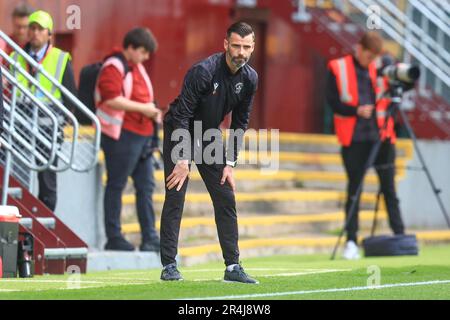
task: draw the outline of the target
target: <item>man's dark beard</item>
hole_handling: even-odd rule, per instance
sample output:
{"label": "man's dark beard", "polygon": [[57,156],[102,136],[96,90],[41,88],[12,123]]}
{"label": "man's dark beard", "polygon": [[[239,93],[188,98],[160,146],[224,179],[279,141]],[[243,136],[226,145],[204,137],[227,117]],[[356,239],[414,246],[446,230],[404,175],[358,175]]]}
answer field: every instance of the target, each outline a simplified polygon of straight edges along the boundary
{"label": "man's dark beard", "polygon": [[239,68],[241,68],[245,65],[247,64],[248,60],[249,59],[241,58],[240,61],[242,61],[238,63],[237,59],[239,58],[232,58],[232,60],[235,66]]}
{"label": "man's dark beard", "polygon": [[[235,67],[239,69],[246,65],[248,62],[250,60],[243,57],[233,57],[228,51],[227,54],[229,57],[232,63]],[[239,59],[244,62],[239,63],[238,64],[237,59]]]}

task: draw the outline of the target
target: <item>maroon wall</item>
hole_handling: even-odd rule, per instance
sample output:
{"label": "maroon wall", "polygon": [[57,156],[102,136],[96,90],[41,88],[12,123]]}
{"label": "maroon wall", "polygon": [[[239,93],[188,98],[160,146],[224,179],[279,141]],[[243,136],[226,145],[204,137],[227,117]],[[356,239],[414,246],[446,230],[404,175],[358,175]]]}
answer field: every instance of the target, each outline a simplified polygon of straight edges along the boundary
{"label": "maroon wall", "polygon": [[[304,26],[292,22],[291,15],[295,11],[290,1],[258,0],[258,8],[250,9],[236,8],[234,0],[60,0],[29,0],[36,7],[49,11],[55,18],[57,44],[72,52],[76,75],[84,65],[100,60],[115,46],[120,46],[122,38],[129,29],[136,26],[147,26],[153,31],[159,42],[159,50],[147,65],[154,84],[157,99],[162,106],[167,106],[179,93],[184,75],[191,64],[215,52],[223,50],[223,37],[228,25],[236,19],[245,19],[255,26],[258,34],[257,50],[252,63],[260,75],[260,86],[251,123],[253,127],[278,128],[283,131],[304,132],[320,132],[322,128],[323,95],[321,91],[323,86],[326,41],[332,41],[325,37],[319,41],[302,31]],[[76,4],[80,6],[82,15],[81,30],[70,31],[65,26],[67,5]],[[10,28],[9,13],[18,1],[0,0],[0,28],[9,32]]]}

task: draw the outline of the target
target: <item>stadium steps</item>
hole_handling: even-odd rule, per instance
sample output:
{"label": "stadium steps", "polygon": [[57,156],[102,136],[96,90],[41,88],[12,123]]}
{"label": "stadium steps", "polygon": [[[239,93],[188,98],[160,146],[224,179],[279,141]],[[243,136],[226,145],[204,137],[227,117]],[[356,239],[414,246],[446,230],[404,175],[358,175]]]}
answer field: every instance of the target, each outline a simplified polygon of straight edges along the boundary
{"label": "stadium steps", "polygon": [[[251,132],[246,136],[247,146],[241,154],[241,162],[256,158],[258,162],[254,164],[240,164],[234,171],[238,191],[236,195],[241,241],[254,241],[275,238],[332,238],[336,231],[342,227],[343,219],[343,208],[345,200],[346,175],[343,169],[339,145],[334,135],[280,133],[279,138],[279,165],[280,169],[274,172],[261,170],[261,161],[269,159],[270,155],[258,154],[251,145],[252,139],[260,139],[260,135]],[[185,205],[180,236],[180,248],[193,248],[218,244],[212,203],[195,165],[193,165]],[[122,214],[123,232],[128,239],[137,245],[140,243],[140,232],[135,210],[134,188],[130,178],[123,196],[123,210]],[[378,186],[378,178],[373,170],[366,176],[366,183],[361,203],[360,223],[362,231],[368,231],[371,225]],[[399,139],[397,146],[397,163],[398,169],[397,182],[406,176],[404,168],[412,158],[413,150],[411,141]],[[164,199],[163,171],[155,171],[156,188],[153,199],[157,220],[159,220]],[[387,220],[383,201],[380,207],[380,230],[387,229]],[[306,250],[317,251],[318,246],[312,246]],[[104,156],[100,153],[100,163]],[[107,177],[103,174],[103,183]],[[211,256],[209,252],[203,256]]]}
{"label": "stadium steps", "polygon": [[[280,133],[280,147],[301,149],[308,148],[308,152],[280,152],[280,160],[281,166],[288,166],[271,174],[251,165],[241,165],[235,170],[238,192],[237,196],[239,209],[247,213],[259,213],[269,210],[269,212],[284,212],[300,207],[311,213],[315,206],[327,209],[342,207],[345,195],[346,177],[343,171],[340,154],[336,152],[340,148],[335,137],[330,135]],[[211,214],[212,208],[208,194],[195,165],[193,165],[186,202],[185,216]],[[399,172],[397,179],[404,177],[405,172],[403,168],[412,157],[412,144],[407,140],[400,140],[398,144],[399,154],[404,155],[398,157]],[[134,188],[130,179],[123,197],[124,209],[123,216],[128,223],[130,216],[135,216],[135,207]],[[367,208],[373,207],[376,192],[378,188],[377,176],[372,172],[367,175],[365,189],[368,195],[364,197],[363,206],[367,204]],[[156,187],[154,198],[156,213],[161,212],[164,198],[163,171],[155,171]],[[244,159],[250,157],[253,150],[242,154]],[[318,148],[319,152],[314,152],[314,147]],[[106,182],[105,174],[102,181]],[[299,213],[294,209],[292,213]]]}
{"label": "stadium steps", "polygon": [[[40,201],[26,189],[21,187],[20,183],[11,175],[10,180],[11,191],[8,197],[8,204],[18,208],[22,218],[19,222],[19,240],[25,240],[25,234],[31,235],[33,239],[34,274],[38,275],[49,274],[63,274],[67,271],[67,267],[71,266],[75,272],[85,273],[87,268],[87,245],[51,211]],[[4,170],[0,167],[0,179],[3,178]]]}
{"label": "stadium steps", "polygon": [[[276,168],[275,170],[286,168],[292,168],[299,169],[304,168],[309,169],[315,167],[313,166],[323,169],[328,169],[328,171],[335,170],[339,170],[343,165],[340,153],[329,153],[297,152],[281,151],[277,154],[252,151],[241,151],[239,161],[241,162],[245,161],[245,164],[239,164],[239,169],[249,169],[256,168],[265,169],[266,173],[274,172],[268,166],[264,166],[264,164],[275,159],[276,156],[279,160],[280,168]],[[403,169],[410,157],[409,155],[397,157],[396,166],[397,166]],[[99,159],[102,164],[104,161],[104,157],[103,153],[100,153]],[[253,160],[258,162],[256,163],[249,163]]]}
{"label": "stadium steps", "polygon": [[[234,176],[237,183],[237,192],[257,192],[259,191],[295,189],[302,190],[325,190],[346,191],[347,180],[345,172],[331,171],[321,171],[316,168],[308,170],[292,169],[294,170],[283,170],[273,173],[262,173],[258,170],[251,169],[247,170],[239,169],[234,169]],[[189,187],[189,191],[195,193],[207,191],[195,167],[190,174]],[[372,169],[366,176],[364,190],[370,192],[376,192],[378,189],[378,177]],[[165,192],[164,186],[161,182],[155,189],[156,194]],[[396,176],[397,182],[404,178],[406,172],[402,171]],[[156,172],[155,177],[160,181],[164,181],[163,173]],[[128,186],[132,188],[132,182]],[[131,194],[133,190],[129,190]]]}
{"label": "stadium steps", "polygon": [[[280,159],[285,161],[293,159],[297,162],[316,162],[318,158],[313,156],[334,154],[338,157],[332,157],[333,160],[327,160],[329,162],[341,164],[339,153],[340,151],[340,146],[335,135],[319,134],[305,134],[281,132],[278,134],[279,142]],[[276,137],[272,133],[266,135],[251,131],[246,134],[245,139],[244,151],[241,154],[245,155],[245,151],[255,151],[255,143],[261,139]],[[398,139],[396,146],[396,150],[398,158],[410,158],[413,153],[413,145],[409,139]],[[88,127],[80,127],[80,133],[91,134],[92,129]],[[101,164],[104,160],[104,155],[101,151],[98,156]],[[70,136],[72,131],[71,127],[65,130],[65,135]],[[296,153],[313,153],[309,157],[305,155],[299,155]],[[160,134],[160,140],[162,141],[164,135]],[[268,143],[269,152],[271,144]]]}
{"label": "stadium steps", "polygon": [[[247,213],[270,214],[282,212],[287,214],[306,213],[322,210],[331,210],[344,206],[346,195],[345,191],[322,190],[286,189],[277,191],[243,192],[236,193],[237,212],[242,213]],[[210,196],[207,192],[201,193],[196,193],[188,192],[186,196],[184,210],[184,216],[198,216],[213,215],[214,211]],[[128,217],[135,212],[135,194],[123,195],[123,210],[124,218]],[[373,208],[377,197],[375,193],[363,193],[361,199],[361,209],[368,209]],[[155,194],[153,198],[154,206],[157,213],[162,211],[164,199],[164,194]]]}
{"label": "stadium steps", "polygon": [[[234,176],[238,184],[238,188],[240,192],[249,192],[256,190],[280,190],[297,188],[302,189],[345,190],[347,180],[345,172],[304,171],[282,170],[271,173],[263,173],[259,170],[253,169],[245,170],[238,168],[234,170]],[[195,193],[202,192],[206,192],[206,189],[198,171],[194,165],[191,172],[189,182],[189,191]],[[378,187],[378,178],[373,170],[366,175],[365,184],[365,190],[373,192],[377,191]],[[165,191],[163,183],[156,183],[155,194],[163,194]],[[132,194],[134,190],[131,177],[125,190],[125,194]],[[155,181],[164,181],[164,175],[163,171],[159,170],[155,172]],[[405,177],[405,170],[398,170],[396,178],[398,182]],[[106,185],[106,173],[103,177],[103,184]]]}
{"label": "stadium steps", "polygon": [[[336,230],[342,227],[344,216],[343,211],[336,211],[334,212],[325,212],[313,214],[303,214],[291,215],[287,214],[271,215],[239,215],[239,234],[241,239],[249,238],[264,237],[270,238],[275,234],[278,236],[297,235],[303,233],[313,233],[320,234]],[[204,239],[217,239],[217,231],[213,215],[208,217],[189,217],[182,219],[180,237],[180,243],[185,244],[196,242],[195,238]],[[130,223],[122,225],[122,232],[130,239],[134,242],[139,242],[139,238],[140,228],[138,223]],[[371,211],[364,210],[360,212],[359,219],[361,230],[367,230],[371,227],[374,213]],[[387,215],[385,211],[379,211],[379,228],[382,229],[386,227],[387,223],[386,219]],[[157,221],[156,226],[159,231],[160,226],[160,221]]]}
{"label": "stadium steps", "polygon": [[[250,257],[269,256],[277,254],[294,254],[317,253],[331,253],[337,240],[337,236],[328,236],[312,234],[304,234],[294,237],[280,237],[253,239],[244,239],[239,241],[241,257]],[[188,266],[213,260],[218,261],[222,260],[221,248],[217,242],[215,243],[179,248],[180,261],[182,265]],[[450,240],[450,230],[440,230],[438,231],[420,231],[410,232],[416,235],[420,244],[433,244],[448,243]],[[359,241],[362,241],[364,236],[360,236]]]}
{"label": "stadium steps", "polygon": [[[45,227],[45,228],[54,230],[56,226],[56,222],[55,218],[36,218],[36,221]],[[31,218],[21,218],[19,222],[23,227],[31,230],[33,227],[33,219]]]}

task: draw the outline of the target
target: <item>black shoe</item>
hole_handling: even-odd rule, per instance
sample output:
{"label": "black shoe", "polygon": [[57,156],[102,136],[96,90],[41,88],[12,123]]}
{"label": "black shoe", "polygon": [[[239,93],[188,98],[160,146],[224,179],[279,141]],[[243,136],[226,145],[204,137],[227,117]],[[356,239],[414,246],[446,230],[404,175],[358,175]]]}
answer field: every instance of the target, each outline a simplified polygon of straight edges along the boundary
{"label": "black shoe", "polygon": [[249,284],[259,284],[259,281],[256,280],[247,275],[244,270],[240,264],[238,264],[234,266],[232,271],[228,271],[228,269],[225,270],[224,279],[225,282],[235,282]]}
{"label": "black shoe", "polygon": [[181,274],[178,270],[176,264],[169,264],[163,268],[160,279],[164,281],[182,281],[183,279]]}
{"label": "black shoe", "polygon": [[160,251],[160,244],[159,240],[157,241],[146,241],[141,244],[139,248],[140,251],[143,252],[155,252],[159,253]]}
{"label": "black shoe", "polygon": [[105,250],[114,251],[134,251],[135,247],[125,239],[121,237],[119,237],[115,238],[109,239],[105,246]]}

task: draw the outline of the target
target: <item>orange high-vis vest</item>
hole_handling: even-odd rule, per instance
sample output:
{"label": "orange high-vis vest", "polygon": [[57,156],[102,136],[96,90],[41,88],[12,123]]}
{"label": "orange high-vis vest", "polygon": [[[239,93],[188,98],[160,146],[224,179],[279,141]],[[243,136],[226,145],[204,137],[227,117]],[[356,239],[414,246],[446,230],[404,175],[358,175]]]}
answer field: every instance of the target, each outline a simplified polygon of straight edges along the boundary
{"label": "orange high-vis vest", "polygon": [[[353,58],[352,54],[338,59],[331,60],[328,65],[329,70],[333,73],[336,78],[339,94],[341,102],[347,105],[355,107],[359,106],[358,88],[357,77]],[[389,98],[384,97],[384,94],[388,88],[388,80],[384,77],[377,77],[377,62],[373,61],[368,68],[370,77],[376,96],[376,100],[375,107],[378,127],[380,128],[380,137],[382,141],[390,138],[391,143],[394,144],[396,140],[394,125],[394,121],[392,117],[389,120],[386,129],[382,130],[384,125],[388,109],[391,102]],[[334,113],[334,121],[335,131],[341,145],[347,147],[351,145],[357,120],[357,116],[344,116]]]}
{"label": "orange high-vis vest", "polygon": [[[95,89],[95,94],[96,114],[100,121],[102,133],[116,140],[119,140],[126,111],[111,108],[105,103],[101,103],[102,100],[97,81]],[[124,79],[123,82],[123,90],[125,98],[130,99],[133,91],[133,77],[132,72],[128,72],[125,76],[125,71],[124,66],[120,59],[116,57],[111,57],[103,63],[102,70],[108,66],[113,65],[120,73]],[[150,98],[150,102],[154,102],[154,93],[152,84],[143,64],[138,64],[137,66],[147,85]]]}

